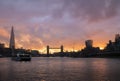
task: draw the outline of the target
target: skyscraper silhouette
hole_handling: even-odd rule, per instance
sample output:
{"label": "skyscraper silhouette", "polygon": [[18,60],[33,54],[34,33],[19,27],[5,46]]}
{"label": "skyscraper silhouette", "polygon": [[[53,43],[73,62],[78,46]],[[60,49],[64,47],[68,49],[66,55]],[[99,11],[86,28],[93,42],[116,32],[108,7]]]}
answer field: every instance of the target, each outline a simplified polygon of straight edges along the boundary
{"label": "skyscraper silhouette", "polygon": [[13,49],[11,50],[15,49],[15,39],[14,34],[14,30],[13,26],[12,26],[10,38],[10,41],[9,48]]}

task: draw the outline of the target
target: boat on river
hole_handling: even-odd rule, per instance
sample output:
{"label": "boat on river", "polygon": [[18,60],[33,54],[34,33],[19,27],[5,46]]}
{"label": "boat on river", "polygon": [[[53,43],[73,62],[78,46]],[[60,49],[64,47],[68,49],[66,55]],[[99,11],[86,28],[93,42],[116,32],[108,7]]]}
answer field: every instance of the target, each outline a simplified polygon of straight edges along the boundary
{"label": "boat on river", "polygon": [[13,57],[13,60],[18,61],[31,61],[31,55],[30,54],[22,53],[17,53],[16,56]]}

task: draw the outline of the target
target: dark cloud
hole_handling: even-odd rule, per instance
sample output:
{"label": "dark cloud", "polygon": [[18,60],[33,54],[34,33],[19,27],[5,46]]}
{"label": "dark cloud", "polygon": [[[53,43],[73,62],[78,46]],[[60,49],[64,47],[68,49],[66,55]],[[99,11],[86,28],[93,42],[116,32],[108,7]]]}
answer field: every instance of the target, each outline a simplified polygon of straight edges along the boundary
{"label": "dark cloud", "polygon": [[49,14],[53,16],[54,17],[59,19],[63,17],[65,13],[71,14],[70,15],[74,18],[79,18],[88,19],[90,21],[97,21],[102,19],[109,18],[113,17],[118,14],[118,10],[120,6],[120,1],[118,0],[33,0],[35,1],[31,0],[27,1],[28,0],[1,0],[0,3],[1,4],[0,7],[1,15],[4,15],[1,17],[14,18],[18,17],[20,19],[29,18],[35,16],[39,17],[40,16],[48,15]]}
{"label": "dark cloud", "polygon": [[97,21],[102,19],[109,18],[113,17],[118,14],[118,8],[120,7],[119,4],[120,6],[120,1],[118,0],[64,0],[63,4],[64,4],[63,8],[63,12],[68,11],[73,17],[77,18],[82,17],[82,18],[87,19],[90,21]]}

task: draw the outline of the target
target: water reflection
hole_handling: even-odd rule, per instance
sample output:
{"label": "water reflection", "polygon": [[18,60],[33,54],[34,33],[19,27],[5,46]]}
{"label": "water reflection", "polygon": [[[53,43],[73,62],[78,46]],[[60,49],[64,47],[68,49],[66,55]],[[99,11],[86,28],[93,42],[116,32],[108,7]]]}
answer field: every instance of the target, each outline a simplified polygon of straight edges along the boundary
{"label": "water reflection", "polygon": [[111,59],[93,58],[61,58],[57,57],[53,58],[48,58],[43,57],[39,58],[33,58],[31,62],[20,62],[12,61],[8,58],[4,58],[0,59],[0,66],[1,64],[0,71],[0,81],[119,81],[120,79],[118,75],[120,75],[119,69],[120,67],[119,62],[120,64],[120,61],[116,59]]}
{"label": "water reflection", "polygon": [[101,59],[96,59],[96,61],[92,62],[91,65],[92,68],[91,69],[92,72],[90,73],[92,73],[93,81],[97,81],[95,80],[99,81],[100,78],[101,80],[102,81],[109,81],[109,78],[107,76],[107,72],[108,74],[107,70],[108,66],[107,68],[107,60],[105,59],[99,60]]}

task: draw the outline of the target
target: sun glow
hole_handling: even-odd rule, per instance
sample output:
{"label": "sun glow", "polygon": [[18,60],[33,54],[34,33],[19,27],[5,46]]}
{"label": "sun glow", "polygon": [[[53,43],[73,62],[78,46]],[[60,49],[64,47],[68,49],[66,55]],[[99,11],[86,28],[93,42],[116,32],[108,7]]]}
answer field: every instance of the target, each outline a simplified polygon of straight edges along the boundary
{"label": "sun glow", "polygon": [[103,50],[105,48],[101,47],[100,46],[100,50]]}

